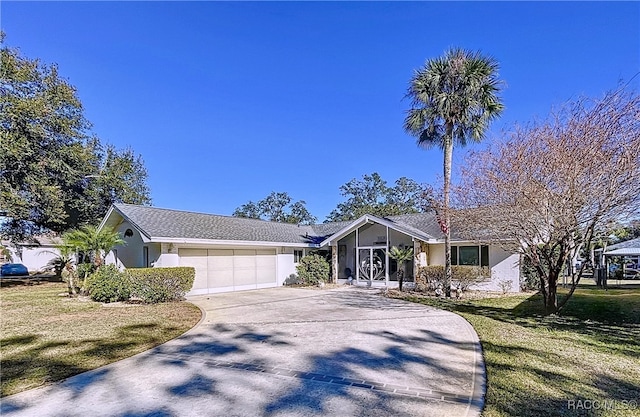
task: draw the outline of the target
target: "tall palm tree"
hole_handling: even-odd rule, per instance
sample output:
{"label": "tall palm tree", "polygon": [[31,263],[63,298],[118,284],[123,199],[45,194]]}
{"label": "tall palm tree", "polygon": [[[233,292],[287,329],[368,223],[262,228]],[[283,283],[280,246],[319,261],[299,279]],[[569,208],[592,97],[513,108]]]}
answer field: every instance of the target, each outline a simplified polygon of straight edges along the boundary
{"label": "tall palm tree", "polygon": [[451,276],[450,213],[449,209],[452,156],[454,144],[465,146],[469,141],[478,142],[482,140],[490,122],[500,115],[504,107],[499,96],[502,84],[498,77],[498,63],[492,58],[483,56],[479,53],[457,48],[453,48],[445,52],[444,56],[426,61],[424,66],[417,70],[411,80],[407,95],[412,101],[411,109],[407,113],[404,123],[404,130],[411,135],[417,137],[418,145],[426,148],[439,147],[444,150],[444,178],[441,228],[445,237],[445,290],[448,297],[451,292]]}
{"label": "tall palm tree", "polygon": [[400,248],[393,246],[389,251],[388,256],[396,261],[398,265],[398,278],[399,290],[402,291],[403,287],[403,283],[405,272],[405,266],[406,262],[413,259],[413,247]]}

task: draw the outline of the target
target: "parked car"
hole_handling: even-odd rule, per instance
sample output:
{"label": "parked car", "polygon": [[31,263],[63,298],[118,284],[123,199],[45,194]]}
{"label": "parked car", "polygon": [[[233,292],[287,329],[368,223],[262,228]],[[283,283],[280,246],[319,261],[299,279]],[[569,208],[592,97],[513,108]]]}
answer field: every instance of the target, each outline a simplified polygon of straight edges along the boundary
{"label": "parked car", "polygon": [[22,264],[12,263],[3,264],[0,268],[0,276],[24,276],[29,274],[26,266]]}

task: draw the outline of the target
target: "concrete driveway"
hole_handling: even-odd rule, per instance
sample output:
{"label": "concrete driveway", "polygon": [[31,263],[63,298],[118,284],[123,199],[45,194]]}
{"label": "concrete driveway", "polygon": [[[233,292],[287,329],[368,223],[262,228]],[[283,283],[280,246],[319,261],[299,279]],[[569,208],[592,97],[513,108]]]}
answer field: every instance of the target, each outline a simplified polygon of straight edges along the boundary
{"label": "concrete driveway", "polygon": [[68,379],[60,383],[1,399],[1,416],[353,416],[476,416],[481,412],[485,383],[484,366],[477,335],[467,322],[455,314],[379,296],[376,291],[349,287],[332,290],[282,288],[196,297],[189,299],[207,313],[201,323],[183,336],[142,354]]}

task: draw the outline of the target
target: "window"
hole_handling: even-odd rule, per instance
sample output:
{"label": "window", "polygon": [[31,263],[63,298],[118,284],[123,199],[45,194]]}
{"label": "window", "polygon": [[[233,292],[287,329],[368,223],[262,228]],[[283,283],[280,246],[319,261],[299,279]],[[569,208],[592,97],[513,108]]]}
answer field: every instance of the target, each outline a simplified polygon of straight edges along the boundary
{"label": "window", "polygon": [[294,250],[294,263],[299,263],[303,256],[303,250]]}
{"label": "window", "polygon": [[451,261],[452,265],[480,266],[485,267],[489,267],[489,252],[487,244],[480,246],[451,246]]}

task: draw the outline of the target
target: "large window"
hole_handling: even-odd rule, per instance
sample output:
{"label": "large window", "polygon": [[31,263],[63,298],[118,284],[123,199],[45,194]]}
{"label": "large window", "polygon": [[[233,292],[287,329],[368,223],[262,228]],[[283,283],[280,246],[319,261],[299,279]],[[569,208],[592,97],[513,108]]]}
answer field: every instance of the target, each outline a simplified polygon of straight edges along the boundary
{"label": "large window", "polygon": [[303,256],[303,250],[294,250],[294,263],[299,263]]}
{"label": "large window", "polygon": [[487,245],[483,245],[479,246],[451,246],[451,257],[452,265],[480,266],[487,267],[489,266],[489,251]]}

